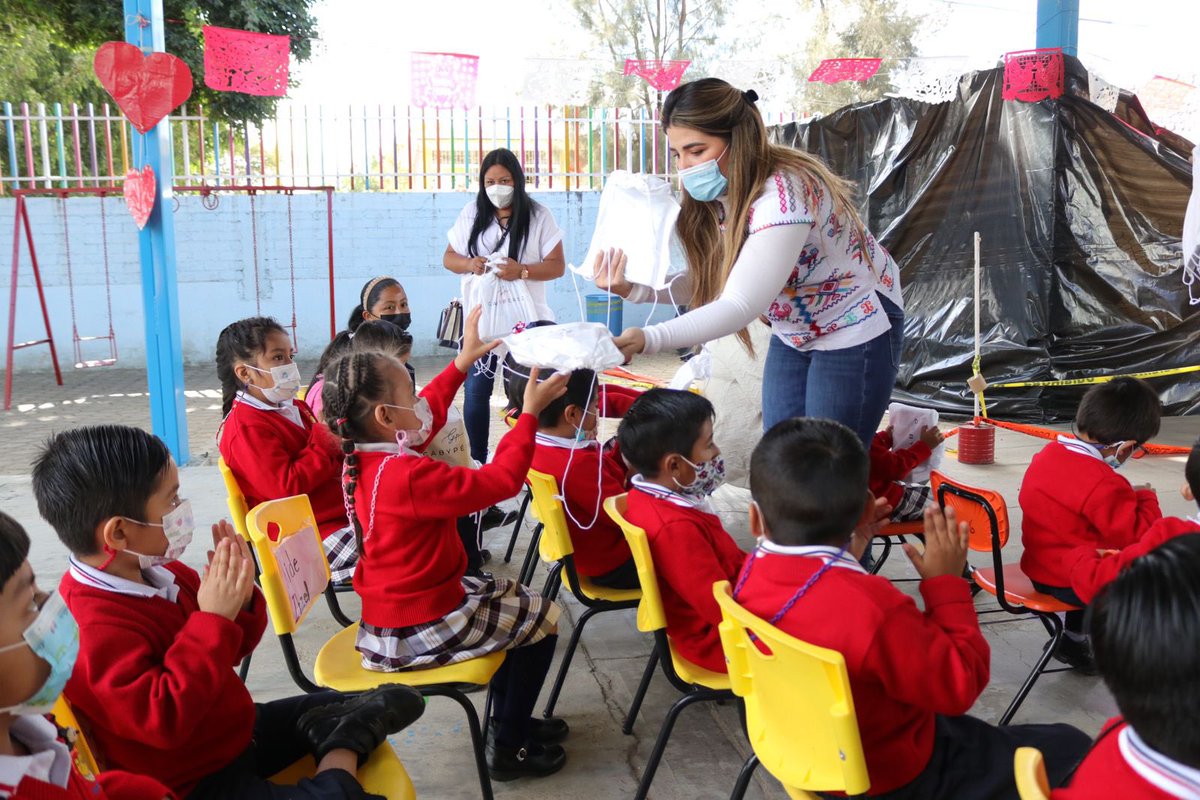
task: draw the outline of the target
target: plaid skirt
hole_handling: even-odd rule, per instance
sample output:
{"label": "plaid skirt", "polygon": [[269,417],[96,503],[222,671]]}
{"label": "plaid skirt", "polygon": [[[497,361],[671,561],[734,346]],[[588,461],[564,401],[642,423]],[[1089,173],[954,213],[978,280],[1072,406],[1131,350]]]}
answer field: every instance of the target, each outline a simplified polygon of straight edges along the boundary
{"label": "plaid skirt", "polygon": [[502,578],[483,579],[464,577],[460,580],[466,594],[461,603],[443,618],[419,625],[396,628],[377,627],[361,621],[356,643],[364,668],[376,671],[395,671],[443,666],[538,642],[552,631],[560,613],[559,607],[552,601],[514,581]]}
{"label": "plaid skirt", "polygon": [[358,558],[357,544],[354,529],[348,526],[331,533],[323,539],[323,548],[330,566],[330,580],[331,584],[349,583],[353,576]]}
{"label": "plaid skirt", "polygon": [[896,508],[891,512],[891,521],[918,521],[923,519],[924,509],[932,502],[932,491],[930,486],[922,484],[914,484],[898,482],[903,488],[903,494]]}

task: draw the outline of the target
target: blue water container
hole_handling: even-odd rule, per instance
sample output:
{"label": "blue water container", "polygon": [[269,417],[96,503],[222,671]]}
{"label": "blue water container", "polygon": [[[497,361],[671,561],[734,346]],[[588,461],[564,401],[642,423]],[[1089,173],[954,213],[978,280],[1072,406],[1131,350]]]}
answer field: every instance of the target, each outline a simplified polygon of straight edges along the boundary
{"label": "blue water container", "polygon": [[586,318],[588,322],[595,322],[607,325],[614,336],[619,336],[623,329],[623,302],[620,296],[598,293],[585,295],[586,307]]}

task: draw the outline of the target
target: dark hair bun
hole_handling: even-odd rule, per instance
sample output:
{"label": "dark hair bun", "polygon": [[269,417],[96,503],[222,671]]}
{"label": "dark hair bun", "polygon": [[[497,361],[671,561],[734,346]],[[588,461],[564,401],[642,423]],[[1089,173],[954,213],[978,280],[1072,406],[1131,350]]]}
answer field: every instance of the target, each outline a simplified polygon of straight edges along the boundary
{"label": "dark hair bun", "polygon": [[755,103],[759,98],[758,94],[752,89],[751,90],[747,90],[742,93],[744,98],[751,104]]}

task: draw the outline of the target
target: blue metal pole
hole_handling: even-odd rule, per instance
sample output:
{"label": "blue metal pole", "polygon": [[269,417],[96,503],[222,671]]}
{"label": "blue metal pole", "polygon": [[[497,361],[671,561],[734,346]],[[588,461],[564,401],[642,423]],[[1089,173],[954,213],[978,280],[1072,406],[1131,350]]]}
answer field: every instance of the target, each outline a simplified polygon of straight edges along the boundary
{"label": "blue metal pole", "polygon": [[1037,17],[1036,48],[1048,48],[1061,47],[1065,54],[1077,56],[1078,44],[1079,0],[1038,0]]}
{"label": "blue metal pole", "polygon": [[[168,445],[178,465],[188,464],[189,455],[178,300],[175,235],[171,207],[174,181],[170,122],[166,118],[147,134],[133,133],[133,160],[137,169],[148,163],[156,174],[156,199],[149,221],[139,235],[139,248],[142,279],[147,368],[152,430]],[[147,51],[165,51],[162,0],[124,0],[125,40]]]}

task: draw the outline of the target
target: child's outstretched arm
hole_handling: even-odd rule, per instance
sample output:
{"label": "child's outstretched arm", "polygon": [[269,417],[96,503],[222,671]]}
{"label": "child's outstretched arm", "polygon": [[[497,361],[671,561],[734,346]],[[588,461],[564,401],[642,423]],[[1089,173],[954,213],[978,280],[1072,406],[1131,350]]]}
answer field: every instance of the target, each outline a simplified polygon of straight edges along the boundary
{"label": "child's outstretched arm", "polygon": [[1113,549],[1121,549],[1137,542],[1162,515],[1156,493],[1149,488],[1135,488],[1122,476],[1114,473],[1098,483],[1082,505],[1082,513],[1100,534],[1099,547]]}
{"label": "child's outstretched arm", "polygon": [[1190,521],[1177,518],[1164,517],[1150,527],[1138,541],[1118,551],[1102,551],[1090,546],[1079,547],[1067,554],[1063,561],[1068,570],[1070,585],[1078,597],[1086,603],[1090,603],[1104,586],[1113,580],[1137,558],[1149,552],[1170,539],[1180,535],[1200,533],[1200,526]]}
{"label": "child's outstretched arm", "polygon": [[485,344],[480,338],[478,332],[478,325],[482,312],[482,306],[476,306],[469,314],[464,324],[462,346],[459,353],[445,369],[420,391],[419,396],[426,399],[432,412],[433,418],[431,430],[426,442],[416,449],[421,452],[445,425],[448,409],[475,363],[500,345],[500,340]]}

